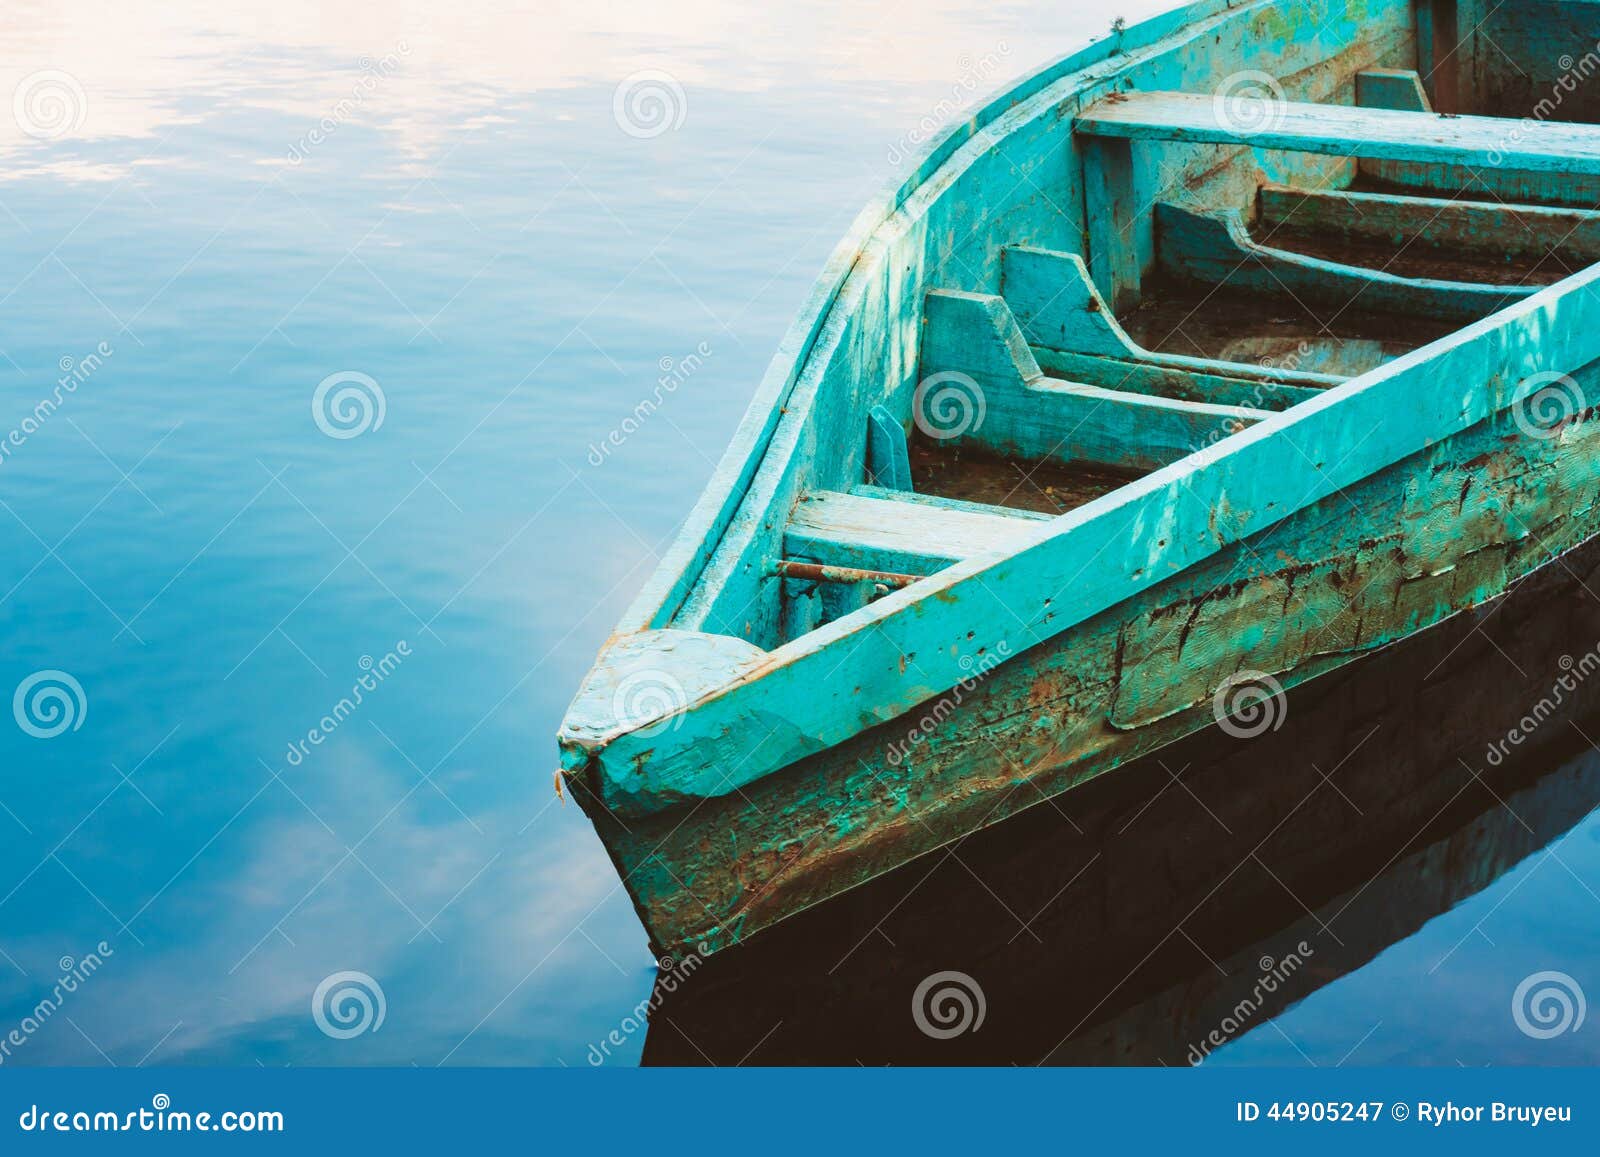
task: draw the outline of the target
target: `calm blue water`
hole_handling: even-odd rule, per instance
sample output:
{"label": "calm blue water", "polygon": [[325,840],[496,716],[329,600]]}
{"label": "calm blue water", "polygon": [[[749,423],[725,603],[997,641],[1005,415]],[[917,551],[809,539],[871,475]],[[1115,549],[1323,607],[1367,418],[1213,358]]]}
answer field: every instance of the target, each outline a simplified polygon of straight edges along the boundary
{"label": "calm blue water", "polygon": [[[1110,19],[1055,5],[919,5],[916,16],[813,1],[770,13],[719,5],[613,7],[606,14],[513,3],[476,17],[435,5],[196,5],[152,23],[69,2],[29,14],[0,75],[4,90],[41,99],[0,118],[0,436],[0,689],[8,696],[38,672],[64,672],[69,723],[44,711],[0,733],[0,1034],[93,954],[100,964],[3,1063],[584,1064],[587,1050],[648,993],[653,973],[643,934],[587,821],[552,795],[553,731],[573,688],[701,488],[810,280],[863,202],[895,172],[909,131],[940,102],[991,89],[1101,32]],[[1402,946],[1283,1017],[1294,1051],[1269,1026],[1235,1047],[1262,1061],[1338,1058],[1379,1021],[1355,1059],[1405,1059],[1387,1033],[1432,1039],[1459,1026],[1446,992],[1423,996],[1406,979],[1439,953]],[[1600,915],[1561,868],[1543,864],[1450,915],[1489,934],[1466,937],[1441,974],[1489,992],[1535,968],[1571,910]],[[382,1027],[345,1040],[318,1030],[311,994],[343,971],[367,973],[383,991]],[[603,457],[592,450],[690,353],[701,362],[663,408]],[[620,83],[648,69],[670,73],[665,130],[616,98]],[[1577,875],[1600,880],[1600,836],[1589,822],[1562,844]],[[637,1058],[642,1032],[613,1054]]]}

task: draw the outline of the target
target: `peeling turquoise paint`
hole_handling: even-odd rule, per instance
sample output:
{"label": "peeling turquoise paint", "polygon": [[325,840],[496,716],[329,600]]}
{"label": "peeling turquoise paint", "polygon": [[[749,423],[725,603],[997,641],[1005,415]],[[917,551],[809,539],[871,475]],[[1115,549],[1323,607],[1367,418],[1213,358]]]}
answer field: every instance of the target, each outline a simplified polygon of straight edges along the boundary
{"label": "peeling turquoise paint", "polygon": [[[1356,159],[1408,165],[1416,182],[1499,147],[1507,122],[1353,104],[1402,104],[1421,57],[1410,5],[1380,0],[1318,11],[1262,0],[1234,7],[1205,3],[1137,27],[1031,78],[937,145],[912,179],[861,217],[779,352],[712,488],[582,688],[560,737],[568,783],[601,832],[658,947],[714,949],[1211,722],[1211,697],[1242,671],[1264,672],[1289,687],[1482,601],[1600,531],[1600,435],[1584,397],[1600,388],[1600,267],[1538,290],[1385,273],[1256,244],[1244,224],[1251,215],[1295,211],[1267,186],[1317,191],[1314,212],[1337,215],[1330,195],[1359,177]],[[1141,349],[1115,320],[1161,278],[1174,278],[1245,292],[1471,324],[1355,378]],[[1037,466],[1131,471],[1142,475],[1057,517],[916,493],[906,435],[938,454],[977,453]],[[1524,172],[1600,174],[1600,127],[1543,124],[1505,148]],[[1437,198],[1385,198],[1379,218],[1408,236],[1465,230],[1493,252],[1499,232],[1465,209],[1435,227]],[[1240,130],[1213,100],[1240,76],[1270,69],[1280,94],[1273,125]],[[918,384],[937,376],[972,388],[959,430],[929,429]],[[1552,425],[1525,396],[1560,373],[1575,397]],[[863,570],[928,576],[888,594],[854,577]],[[1556,228],[1529,207],[1521,223]]]}

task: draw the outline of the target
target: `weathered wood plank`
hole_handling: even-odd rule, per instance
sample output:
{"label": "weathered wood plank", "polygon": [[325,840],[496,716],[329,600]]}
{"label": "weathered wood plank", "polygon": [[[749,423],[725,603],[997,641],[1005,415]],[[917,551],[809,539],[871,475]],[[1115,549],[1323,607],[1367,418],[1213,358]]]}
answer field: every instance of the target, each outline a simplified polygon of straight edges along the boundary
{"label": "weathered wood plank", "polygon": [[1019,392],[995,391],[991,396],[987,426],[969,439],[1005,457],[1029,461],[1053,460],[1134,472],[1159,469],[1234,434],[1269,416],[1269,412],[1244,407],[1197,403],[1055,380],[1042,375]]}
{"label": "weathered wood plank", "polygon": [[1143,269],[1153,260],[1154,247],[1146,206],[1139,203],[1130,141],[1106,138],[1088,138],[1080,144],[1085,212],[1085,251],[1088,256],[1088,266],[1098,291],[1116,308],[1138,300]]}
{"label": "weathered wood plank", "polygon": [[[1455,0],[1416,0],[1417,56],[1425,102],[1417,107],[1451,114],[1466,108],[1506,110],[1530,119],[1592,122],[1596,119],[1587,81],[1600,67],[1595,47],[1600,37],[1600,20],[1570,0],[1527,0],[1498,20],[1501,5],[1492,0],[1463,13]],[[1497,150],[1488,154],[1488,166],[1458,166],[1369,159],[1359,161],[1360,174],[1391,186],[1441,192],[1461,192],[1475,198],[1510,201],[1543,201],[1590,208],[1600,202],[1600,180],[1565,173],[1516,171]],[[1364,86],[1358,74],[1355,103],[1369,107],[1402,108],[1415,99],[1396,83]],[[1520,122],[1507,128],[1514,138],[1522,133]]]}
{"label": "weathered wood plank", "polygon": [[1300,302],[1342,309],[1387,310],[1450,321],[1472,321],[1537,292],[1538,286],[1494,285],[1401,277],[1384,271],[1334,263],[1319,258],[1258,244],[1249,236],[1240,214],[1234,210],[1202,213],[1166,203],[1155,206],[1161,268],[1173,276],[1209,287],[1220,286],[1266,296],[1290,295]]}
{"label": "weathered wood plank", "polygon": [[987,512],[955,506],[901,501],[852,493],[818,492],[801,500],[791,515],[785,535],[786,556],[833,566],[928,575],[964,559],[1011,548],[1036,526],[1036,519],[1012,516],[999,507]]}
{"label": "weathered wood plank", "polygon": [[[1401,70],[1368,70],[1357,74],[1355,81],[1355,103],[1360,107],[1394,109],[1419,112],[1433,111],[1422,77],[1418,73]],[[1368,158],[1358,162],[1358,171],[1379,180],[1406,182],[1417,167],[1408,163]],[[1419,2],[1418,25],[1424,18]],[[1419,58],[1422,53],[1422,46],[1419,40]]]}
{"label": "weathered wood plank", "polygon": [[1584,209],[1340,190],[1310,190],[1266,185],[1259,194],[1258,219],[1262,225],[1310,229],[1357,242],[1379,242],[1401,247],[1418,245],[1448,253],[1482,253],[1485,257],[1538,258],[1555,251],[1586,263],[1600,261],[1600,211]]}
{"label": "weathered wood plank", "polygon": [[599,740],[620,727],[649,730],[653,724],[708,691],[751,671],[766,657],[762,650],[742,640],[724,635],[663,628],[619,636],[585,678],[563,720],[563,734],[571,741]]}
{"label": "weathered wood plank", "polygon": [[871,484],[860,484],[850,489],[849,494],[871,499],[919,504],[945,510],[970,512],[978,514],[1036,521],[1049,521],[1054,515],[1032,510],[981,503],[932,494],[893,490]]}
{"label": "weathered wood plank", "polygon": [[1539,172],[1600,175],[1600,126],[1550,122],[1531,122],[1479,116],[1459,116],[1283,101],[1257,124],[1221,116],[1211,95],[1176,92],[1134,92],[1104,100],[1079,115],[1073,127],[1080,134],[1140,140],[1240,145],[1332,155],[1428,163],[1488,165],[1493,154],[1506,166]]}
{"label": "weathered wood plank", "polygon": [[1442,113],[1453,113],[1459,110],[1459,75],[1461,59],[1465,49],[1458,34],[1457,0],[1414,0],[1418,68],[1433,108]]}
{"label": "weathered wood plank", "polygon": [[[1417,62],[1436,111],[1495,110],[1520,119],[1510,123],[1512,135],[1521,135],[1523,123],[1554,121],[1593,123],[1600,119],[1600,97],[1593,79],[1600,69],[1600,7],[1570,0],[1522,0],[1513,6],[1487,0],[1416,0]],[[1490,200],[1537,201],[1591,208],[1600,205],[1600,180],[1556,172],[1520,172],[1505,157],[1492,153],[1487,166],[1418,165],[1363,160],[1360,171],[1392,185]]]}
{"label": "weathered wood plank", "polygon": [[1035,346],[1033,352],[1042,370],[1053,378],[1099,386],[1128,393],[1140,393],[1179,400],[1278,411],[1316,396],[1324,387],[1312,387],[1231,376],[1218,372],[1181,368],[1150,361],[1131,361],[1081,354]]}
{"label": "weathered wood plank", "polygon": [[927,297],[920,373],[926,386],[915,398],[917,424],[952,446],[975,445],[1002,456],[1031,461],[1054,460],[1131,471],[1151,470],[1172,463],[1265,417],[1266,412],[1240,407],[1188,402],[1055,380],[1044,376],[1004,300],[997,296],[933,290]]}
{"label": "weathered wood plank", "polygon": [[889,489],[907,491],[913,488],[905,430],[882,405],[873,407],[868,416],[868,441],[867,467],[869,474],[881,485]]}
{"label": "weathered wood plank", "polygon": [[1357,73],[1355,79],[1356,104],[1361,107],[1420,112],[1432,111],[1419,74],[1413,70],[1391,69],[1368,69]]}
{"label": "weathered wood plank", "polygon": [[[892,569],[897,573],[926,575],[987,546],[1017,525],[1050,520],[1052,515],[866,484],[853,485],[843,496],[861,499],[869,505],[839,503],[834,492],[819,492],[803,497],[796,505],[794,517],[777,547],[779,552],[832,567],[855,566],[866,571]],[[822,584],[798,579],[784,583],[784,628],[793,638],[868,604],[872,595],[870,584]]]}
{"label": "weathered wood plank", "polygon": [[[1007,246],[1002,253],[1001,295],[1012,312],[1029,345],[1041,351],[1039,356],[1063,365],[1073,358],[1087,356],[1147,366],[1158,373],[1142,376],[1144,381],[1160,382],[1160,370],[1195,375],[1195,384],[1222,379],[1268,386],[1290,386],[1318,390],[1340,384],[1346,379],[1337,375],[1147,351],[1132,340],[1094,284],[1081,256],[1025,246]],[[1259,405],[1221,397],[1186,399],[1224,404]],[[1115,383],[1091,377],[1089,383],[1119,388]],[[1084,380],[1063,372],[1067,380]],[[1154,389],[1134,392],[1162,392]]]}

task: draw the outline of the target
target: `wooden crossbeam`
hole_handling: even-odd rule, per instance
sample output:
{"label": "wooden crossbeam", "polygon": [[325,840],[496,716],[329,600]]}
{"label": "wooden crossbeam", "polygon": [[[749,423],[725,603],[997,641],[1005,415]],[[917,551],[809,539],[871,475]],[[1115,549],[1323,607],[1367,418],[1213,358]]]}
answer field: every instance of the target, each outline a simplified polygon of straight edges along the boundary
{"label": "wooden crossbeam", "polygon": [[1159,469],[1267,417],[1268,412],[1249,407],[1190,402],[1053,379],[1043,373],[1005,300],[998,296],[935,289],[925,296],[925,314],[919,370],[925,383],[940,383],[949,393],[946,411],[940,412],[940,393],[932,390],[912,402],[923,409],[918,421],[950,446],[970,445],[1004,457],[1030,461],[1048,460],[1137,472]]}
{"label": "wooden crossbeam", "polygon": [[1263,226],[1303,228],[1358,242],[1382,243],[1400,247],[1415,245],[1445,253],[1483,254],[1501,258],[1538,258],[1555,251],[1583,264],[1600,261],[1600,212],[1587,209],[1343,190],[1312,190],[1266,185],[1259,193],[1259,221]]}
{"label": "wooden crossbeam", "polygon": [[[1279,411],[1308,400],[1335,383],[1313,387],[1268,380],[1262,375],[1252,378],[1229,376],[1224,369],[1201,369],[1176,366],[1176,357],[1164,361],[1153,355],[1137,359],[1118,359],[1040,347],[1033,349],[1040,368],[1051,378],[1107,388],[1121,392],[1145,394],[1180,401],[1247,407],[1263,411]],[[1190,358],[1189,363],[1203,362],[1208,359]],[[1217,362],[1216,367],[1226,367],[1231,363]]]}
{"label": "wooden crossbeam", "polygon": [[1287,101],[1274,102],[1248,121],[1230,118],[1211,95],[1176,92],[1129,92],[1105,99],[1082,113],[1075,122],[1075,132],[1089,136],[1141,140],[1243,145],[1289,151],[1423,163],[1439,163],[1569,174],[1600,175],[1600,125],[1463,116]]}
{"label": "wooden crossbeam", "polygon": [[1023,246],[1006,246],[1002,252],[1002,296],[1015,317],[1041,369],[1052,378],[1178,400],[1247,407],[1269,411],[1285,409],[1345,380],[1343,376],[1144,350],[1131,339],[1097,289],[1080,255]]}
{"label": "wooden crossbeam", "polygon": [[785,532],[784,551],[787,556],[830,566],[926,576],[968,557],[1017,547],[1041,521],[1030,514],[994,508],[993,512],[979,512],[973,504],[939,504],[837,492],[816,492],[797,503]]}
{"label": "wooden crossbeam", "polygon": [[1161,265],[1172,275],[1209,286],[1223,286],[1267,296],[1290,294],[1299,302],[1325,305],[1342,310],[1350,307],[1406,313],[1449,321],[1470,322],[1538,291],[1538,286],[1497,285],[1402,277],[1380,270],[1341,264],[1256,243],[1249,235],[1237,210],[1199,212],[1177,205],[1160,203],[1155,206]]}

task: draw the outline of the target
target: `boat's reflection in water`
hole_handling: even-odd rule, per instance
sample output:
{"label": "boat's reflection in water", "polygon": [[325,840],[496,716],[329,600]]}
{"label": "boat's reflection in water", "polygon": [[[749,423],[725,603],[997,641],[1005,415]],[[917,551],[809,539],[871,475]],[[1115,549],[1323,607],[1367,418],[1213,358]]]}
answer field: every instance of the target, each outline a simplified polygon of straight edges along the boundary
{"label": "boat's reflection in water", "polygon": [[1600,801],[1600,757],[1582,738],[1600,705],[1600,671],[1593,671],[1600,621],[1592,546],[1527,581],[1502,602],[1356,664],[1289,695],[1279,728],[1247,740],[1210,730],[787,922],[736,951],[682,963],[659,981],[643,1061],[656,1064],[965,1063],[1190,1064],[1377,956],[1568,830]]}

